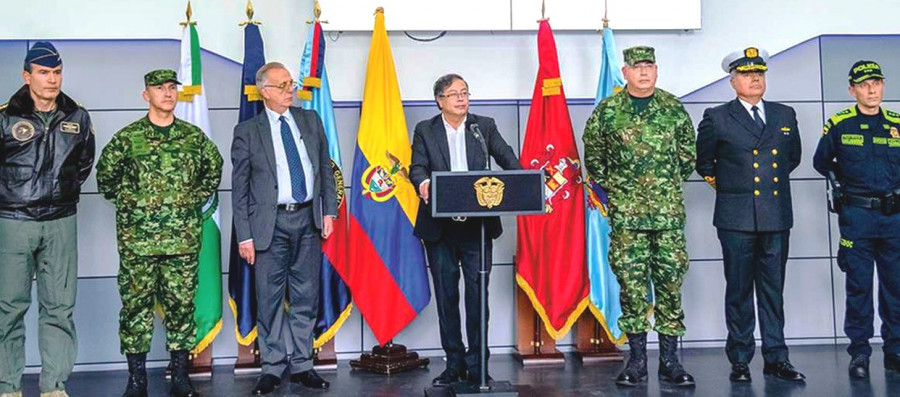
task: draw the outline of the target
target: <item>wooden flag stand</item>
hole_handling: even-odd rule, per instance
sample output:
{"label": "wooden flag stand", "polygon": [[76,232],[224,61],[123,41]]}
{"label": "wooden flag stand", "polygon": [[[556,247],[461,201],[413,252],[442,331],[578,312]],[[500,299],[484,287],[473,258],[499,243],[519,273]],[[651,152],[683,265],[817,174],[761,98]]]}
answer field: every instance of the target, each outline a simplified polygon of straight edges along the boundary
{"label": "wooden flag stand", "polygon": [[261,364],[256,340],[250,346],[245,346],[238,343],[238,356],[234,365],[234,375],[242,375],[257,374],[261,372]]}
{"label": "wooden flag stand", "polygon": [[517,351],[514,356],[525,366],[539,365],[560,366],[565,366],[564,355],[556,349],[555,340],[548,334],[540,317],[534,309],[528,297],[521,288],[516,288],[517,302]]}
{"label": "wooden flag stand", "polygon": [[399,373],[418,368],[426,368],[431,361],[427,358],[420,358],[418,354],[414,352],[408,352],[405,346],[388,341],[385,345],[373,346],[371,353],[363,353],[358,360],[351,360],[350,365],[352,369],[359,369],[381,374],[388,375]]}
{"label": "wooden flag stand", "polygon": [[583,364],[613,361],[620,361],[624,360],[624,356],[610,339],[602,325],[600,323],[589,310],[585,310],[579,319],[576,324],[576,356],[580,357]]}
{"label": "wooden flag stand", "polygon": [[317,371],[336,371],[338,367],[334,343],[334,339],[332,338],[319,348],[314,350],[314,369]]}

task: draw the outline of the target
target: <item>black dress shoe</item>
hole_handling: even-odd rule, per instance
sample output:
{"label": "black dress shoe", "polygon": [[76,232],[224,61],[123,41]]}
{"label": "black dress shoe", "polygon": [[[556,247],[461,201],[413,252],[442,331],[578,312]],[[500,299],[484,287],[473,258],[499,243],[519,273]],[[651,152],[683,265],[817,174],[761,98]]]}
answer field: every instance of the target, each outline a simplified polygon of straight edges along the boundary
{"label": "black dress shoe", "polygon": [[264,374],[258,381],[257,385],[252,392],[253,395],[265,395],[273,392],[281,383],[281,379],[274,375],[268,374]]}
{"label": "black dress shoe", "polygon": [[312,370],[304,371],[296,374],[292,374],[290,378],[292,383],[299,383],[308,388],[319,389],[327,389],[330,387],[330,383],[321,378],[313,368]]}
{"label": "black dress shoe", "polygon": [[795,381],[804,381],[805,377],[802,373],[798,372],[791,364],[790,362],[784,361],[785,362],[773,363],[766,363],[764,366],[764,375],[773,375],[782,380]]}
{"label": "black dress shoe", "polygon": [[853,357],[849,365],[849,377],[857,379],[865,379],[869,377],[869,356],[863,355],[858,355]]}
{"label": "black dress shoe", "polygon": [[460,375],[458,371],[451,368],[447,368],[437,377],[433,379],[432,384],[434,386],[448,386],[459,381],[460,379]]}
{"label": "black dress shoe", "polygon": [[744,363],[736,363],[732,365],[732,370],[729,377],[731,381],[736,382],[751,382],[751,377],[750,370],[748,364]]}
{"label": "black dress shoe", "polygon": [[884,366],[885,370],[890,371],[896,371],[900,372],[900,354],[894,353],[885,353],[884,360]]}

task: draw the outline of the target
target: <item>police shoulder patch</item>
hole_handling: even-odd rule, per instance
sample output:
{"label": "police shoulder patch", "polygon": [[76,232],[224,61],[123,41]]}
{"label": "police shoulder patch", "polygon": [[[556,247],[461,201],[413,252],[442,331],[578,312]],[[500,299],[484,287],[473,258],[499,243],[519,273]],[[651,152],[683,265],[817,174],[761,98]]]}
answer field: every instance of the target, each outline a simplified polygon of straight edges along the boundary
{"label": "police shoulder patch", "polygon": [[887,109],[883,109],[884,118],[891,122],[900,124],[900,113],[895,112]]}
{"label": "police shoulder patch", "polygon": [[828,119],[823,129],[823,135],[827,135],[830,129],[843,121],[856,116],[856,111],[855,106],[843,110],[835,114]]}

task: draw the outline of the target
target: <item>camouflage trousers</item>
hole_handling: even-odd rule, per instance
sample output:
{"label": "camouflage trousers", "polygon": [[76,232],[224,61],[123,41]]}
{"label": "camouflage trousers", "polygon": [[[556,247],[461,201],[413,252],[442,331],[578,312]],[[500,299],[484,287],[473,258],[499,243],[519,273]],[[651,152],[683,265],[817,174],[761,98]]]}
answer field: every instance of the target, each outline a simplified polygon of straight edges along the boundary
{"label": "camouflage trousers", "polygon": [[155,256],[145,256],[137,255],[130,251],[120,249],[120,267],[118,277],[118,284],[122,302],[122,307],[119,318],[120,324],[119,332],[122,354],[149,352],[151,344],[155,306],[159,305],[164,313],[163,322],[166,329],[167,350],[190,350],[195,346],[194,297],[198,281],[198,254]]}
{"label": "camouflage trousers", "polygon": [[610,266],[621,287],[621,304],[623,313],[618,322],[619,328],[626,333],[644,333],[651,329],[648,297],[651,281],[654,290],[655,302],[653,313],[655,320],[654,330],[658,333],[673,336],[682,336],[684,331],[681,289],[684,276],[689,266],[683,230],[661,230],[653,231],[618,229],[614,228],[611,234],[609,257]]}

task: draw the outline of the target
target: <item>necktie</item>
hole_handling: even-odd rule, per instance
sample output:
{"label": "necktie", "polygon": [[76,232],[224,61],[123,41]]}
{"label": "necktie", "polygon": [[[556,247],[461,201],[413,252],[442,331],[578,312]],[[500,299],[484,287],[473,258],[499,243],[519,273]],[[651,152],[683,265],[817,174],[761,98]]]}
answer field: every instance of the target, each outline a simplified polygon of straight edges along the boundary
{"label": "necktie", "polygon": [[281,136],[285,152],[291,179],[292,197],[300,203],[306,201],[307,194],[306,187],[306,180],[299,153],[297,146],[293,138],[291,130],[284,115],[279,117],[280,124]]}
{"label": "necktie", "polygon": [[760,130],[764,130],[765,124],[759,114],[759,108],[756,106],[752,106],[751,109],[753,113],[753,119],[754,121],[760,129]]}

